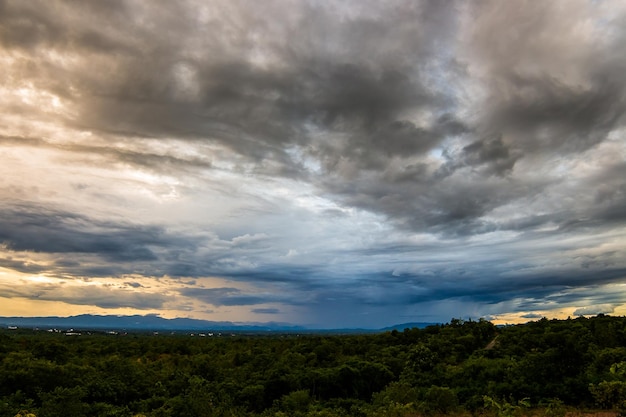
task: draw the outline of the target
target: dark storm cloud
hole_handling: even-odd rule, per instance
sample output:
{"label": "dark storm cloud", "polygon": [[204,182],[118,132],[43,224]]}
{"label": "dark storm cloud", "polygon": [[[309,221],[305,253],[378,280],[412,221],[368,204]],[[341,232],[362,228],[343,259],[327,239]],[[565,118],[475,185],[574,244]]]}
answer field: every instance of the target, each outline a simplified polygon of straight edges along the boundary
{"label": "dark storm cloud", "polygon": [[72,304],[97,306],[103,308],[118,308],[127,307],[145,310],[162,308],[167,299],[166,295],[131,291],[104,286],[74,287],[65,283],[52,284],[30,283],[26,285],[10,285],[0,284],[2,296],[6,298],[13,298],[17,297],[49,301],[60,301]]}
{"label": "dark storm cloud", "polygon": [[[519,311],[536,310],[548,301],[556,305],[571,305],[581,298],[581,292],[570,291],[574,288],[597,288],[604,285],[618,283],[622,281],[626,275],[626,269],[598,269],[585,273],[574,269],[555,274],[547,271],[536,275],[521,276],[514,280],[507,280],[505,271],[497,272],[486,266],[482,272],[491,276],[487,278],[479,276],[477,272],[461,271],[448,275],[444,272],[439,272],[434,277],[406,276],[401,279],[386,277],[382,274],[374,278],[369,285],[375,290],[369,293],[355,289],[353,297],[364,303],[379,305],[416,305],[427,301],[470,300],[486,304],[497,304],[513,299],[525,299],[519,306]],[[612,297],[613,303],[623,295],[619,294]]]}
{"label": "dark storm cloud", "polygon": [[[54,8],[6,3],[4,42],[7,47],[36,51],[47,48],[66,53],[84,53],[83,48],[96,55],[93,62],[73,74],[41,58],[38,82],[44,84],[57,75],[69,80],[64,86],[80,93],[80,98],[67,90],[64,95],[77,104],[81,113],[72,123],[115,133],[161,137],[168,135],[217,141],[254,160],[271,158],[287,166],[293,164],[282,148],[288,143],[308,144],[308,126],[332,133],[347,133],[350,141],[339,145],[342,152],[356,149],[353,158],[358,161],[364,156],[372,160],[378,150],[391,156],[422,151],[431,148],[454,123],[443,122],[433,131],[416,127],[397,113],[417,108],[439,108],[444,104],[425,79],[419,61],[437,55],[429,39],[445,33],[443,29],[454,17],[451,11],[432,2],[420,4],[405,3],[401,10],[382,8],[373,16],[355,14],[340,24],[335,20],[333,7],[303,3],[287,8],[280,3],[271,3],[256,10],[248,3],[229,8],[222,4],[212,4],[213,13],[232,13],[228,19],[221,17],[190,27],[191,15],[179,5],[164,3],[147,11],[132,2],[107,6],[62,4]],[[133,39],[126,44],[137,47],[133,54],[124,54],[114,48],[118,39]],[[267,55],[267,68],[254,62],[255,54]],[[108,26],[93,25],[90,19],[101,14]],[[285,21],[276,26],[274,9],[281,11]],[[141,24],[134,20],[134,9],[145,14]],[[40,28],[29,38],[23,34],[31,27]],[[323,150],[313,143],[312,148],[333,154],[335,149]],[[193,43],[199,43],[199,48],[185,52]],[[166,37],[157,27],[168,27]],[[107,28],[115,26],[119,33]]]}
{"label": "dark storm cloud", "polygon": [[[578,86],[573,87],[562,85],[556,80],[546,80],[539,78],[521,79],[513,73],[510,88],[515,91],[514,96],[509,96],[499,109],[494,109],[492,128],[498,129],[520,135],[524,138],[517,146],[522,147],[525,152],[580,152],[604,140],[608,132],[623,123],[621,119],[626,109],[622,102],[624,91],[622,85],[601,76],[596,80],[591,78],[589,87],[582,89]],[[543,136],[542,131],[549,134]]]}
{"label": "dark storm cloud", "polygon": [[279,314],[280,312],[280,310],[275,308],[259,308],[255,309],[252,309],[251,312],[258,314]]}
{"label": "dark storm cloud", "polygon": [[440,172],[444,175],[451,175],[454,170],[468,166],[474,169],[481,169],[486,176],[493,175],[503,176],[511,172],[517,160],[522,156],[511,150],[510,147],[504,144],[501,137],[493,139],[484,139],[473,142],[463,148],[459,159],[450,158],[450,163],[442,166]]}
{"label": "dark storm cloud", "polygon": [[[445,180],[439,183],[433,181],[425,175],[426,179],[411,181],[403,179],[393,183],[388,182],[381,176],[373,174],[371,178],[356,179],[349,183],[334,182],[330,178],[326,184],[334,194],[341,194],[345,203],[371,211],[383,213],[393,223],[402,228],[408,228],[418,231],[425,231],[451,237],[487,233],[503,228],[501,223],[481,218],[494,209],[516,200],[522,196],[527,197],[539,194],[542,190],[542,184],[534,184],[534,188],[522,182],[505,178],[485,178],[479,181],[473,181],[471,173],[463,178]],[[411,172],[415,167],[407,167],[402,173]],[[420,169],[411,176],[420,176]],[[542,219],[534,217],[535,222]]]}
{"label": "dark storm cloud", "polygon": [[[604,54],[611,48],[621,48],[618,44],[577,46],[585,49],[574,55],[575,46],[555,41],[561,49],[548,53],[533,40],[550,33],[560,2],[553,7],[533,4],[523,7],[481,1],[466,6],[486,27],[472,29],[470,54],[453,59],[445,54],[455,45],[461,10],[454,3],[424,2],[396,2],[392,8],[370,3],[327,5],[303,2],[288,7],[277,1],[258,7],[249,3],[210,4],[206,15],[178,3],[161,3],[148,9],[135,2],[115,2],[105,5],[60,2],[55,8],[29,3],[4,2],[2,40],[6,47],[32,51],[51,49],[63,53],[95,54],[79,68],[58,68],[40,58],[37,83],[51,83],[61,75],[69,102],[75,103],[80,115],[66,123],[120,135],[162,138],[169,136],[218,143],[258,163],[257,171],[300,178],[307,170],[285,150],[290,146],[299,146],[304,154],[318,161],[325,176],[309,178],[315,185],[344,203],[383,214],[402,227],[461,235],[490,232],[499,226],[480,219],[494,209],[538,190],[517,178],[479,186],[486,176],[510,176],[518,161],[534,153],[580,152],[605,140],[608,132],[621,124],[624,105],[619,68],[625,68],[626,61]],[[458,103],[457,93],[445,83],[451,80],[473,82],[468,71],[478,58],[487,78],[494,77],[484,108],[477,109],[478,119],[470,122],[455,114]],[[123,162],[166,169],[167,165],[210,167],[209,160],[179,160],[171,156],[110,149],[104,153]],[[438,166],[423,161],[428,152],[439,145],[449,159]],[[422,127],[407,116],[419,111],[432,113],[434,121]],[[578,83],[569,80],[560,67],[574,64]],[[491,36],[512,27],[521,32],[521,37]],[[445,151],[455,136],[462,145],[460,152]],[[74,146],[82,151],[103,153],[100,147]],[[472,185],[464,183],[465,167],[472,170]],[[282,17],[280,24],[274,20],[277,11]],[[270,168],[265,161],[272,160],[277,166]]]}
{"label": "dark storm cloud", "polygon": [[[323,275],[323,269],[287,278],[278,270],[274,275],[268,274],[268,279],[264,280],[251,272],[249,276],[224,274],[231,279],[258,284],[283,283],[282,291],[271,290],[266,292],[257,290],[249,292],[236,288],[184,288],[179,291],[184,296],[199,299],[216,306],[240,306],[264,304],[277,304],[310,307],[342,304],[351,305],[355,312],[372,307],[405,308],[432,302],[478,302],[485,305],[495,305],[512,300],[518,300],[516,311],[539,310],[560,305],[575,305],[583,295],[607,302],[615,302],[623,296],[619,293],[608,298],[594,294],[603,286],[621,282],[626,274],[626,269],[596,268],[582,272],[574,268],[564,270],[557,273],[549,271],[521,274],[516,280],[506,277],[510,270],[503,268],[493,268],[488,265],[470,265],[466,270],[462,267],[441,269],[433,269],[429,275],[394,275],[389,272],[374,272],[360,273],[357,286],[353,278],[336,276],[332,281],[319,278]],[[289,297],[281,295],[283,290]],[[287,266],[282,266],[283,272]]]}
{"label": "dark storm cloud", "polygon": [[15,205],[9,208],[5,207],[0,209],[0,241],[6,250],[19,254],[36,253],[44,255],[53,255],[59,259],[51,266],[47,261],[45,266],[34,261],[24,261],[17,259],[5,258],[0,261],[0,266],[15,269],[22,272],[35,272],[55,274],[76,274],[80,276],[116,276],[126,273],[138,273],[148,275],[162,275],[167,272],[169,261],[160,254],[165,251],[170,251],[170,258],[178,251],[193,251],[199,237],[181,236],[169,233],[157,226],[143,226],[126,223],[99,220],[74,213],[29,205]]}
{"label": "dark storm cloud", "polygon": [[521,316],[522,318],[535,319],[540,319],[544,317],[543,315],[534,313],[529,313]]}
{"label": "dark storm cloud", "polygon": [[[106,53],[125,51],[129,51],[127,40],[121,38],[117,41],[105,35],[107,30],[102,25],[90,27],[81,22],[82,18],[98,18],[101,22],[113,21],[130,23],[125,3],[121,1],[112,1],[101,4],[93,4],[86,7],[78,2],[59,2],[54,5],[52,11],[44,2],[38,1],[30,3],[23,3],[10,0],[1,0],[0,5],[0,21],[1,25],[0,40],[5,47],[28,50],[39,47],[57,46],[67,48],[75,48]],[[71,22],[75,25],[66,25]]]}
{"label": "dark storm cloud", "polygon": [[[460,152],[443,148],[448,160],[437,169],[423,168],[412,174],[413,164],[398,167],[399,161],[377,161],[366,166],[355,164],[358,169],[345,168],[346,175],[335,175],[325,185],[328,190],[336,194],[349,204],[385,214],[402,225],[417,229],[456,235],[484,233],[504,228],[502,224],[494,224],[480,219],[493,210],[521,198],[535,195],[548,185],[557,184],[562,180],[546,178],[545,184],[533,184],[514,172],[518,162],[524,158],[560,154],[580,153],[606,140],[609,132],[623,125],[624,92],[619,72],[626,62],[614,57],[614,49],[623,49],[623,44],[591,44],[588,38],[583,50],[577,51],[581,56],[571,56],[574,50],[582,45],[564,45],[561,49],[535,50],[545,34],[552,41],[552,19],[563,19],[555,14],[547,13],[544,5],[532,4],[522,9],[517,4],[473,3],[470,8],[494,9],[498,19],[492,19],[494,12],[474,12],[487,22],[488,31],[476,26],[470,49],[482,60],[479,65],[487,68],[486,74],[488,98],[476,111],[479,117],[472,127],[458,130],[467,138]],[[395,172],[404,171],[407,175],[382,175],[362,168],[390,167],[393,162]],[[568,66],[579,73],[573,82],[560,72]],[[491,175],[508,176],[507,180],[482,185]],[[511,33],[511,26],[527,36],[492,36],[493,33]],[[412,183],[399,187],[398,179],[412,178]],[[338,151],[334,161],[340,161],[345,155]],[[555,2],[560,12],[564,6],[564,2]],[[521,48],[521,54],[509,52]],[[537,22],[546,23],[537,29]],[[561,223],[572,219],[560,218]],[[582,206],[583,211],[594,208]],[[464,182],[470,177],[471,185]],[[588,66],[592,60],[596,66]],[[359,187],[360,180],[366,185]]]}
{"label": "dark storm cloud", "polygon": [[587,179],[587,186],[589,191],[594,197],[594,205],[591,218],[600,222],[615,223],[620,223],[626,220],[626,162],[620,162],[615,164],[609,165],[599,174],[591,177]]}
{"label": "dark storm cloud", "polygon": [[258,293],[248,294],[241,290],[236,288],[227,288],[185,288],[180,290],[181,294],[188,297],[200,299],[215,306],[243,306],[263,304],[268,303],[283,302],[287,301],[285,297],[274,294],[266,293],[268,294]]}
{"label": "dark storm cloud", "polygon": [[[320,268],[314,265],[286,265],[266,260],[275,251],[267,242],[267,236],[246,234],[225,241],[209,232],[204,233],[192,232],[171,233],[160,227],[101,220],[83,215],[55,209],[23,204],[0,208],[0,242],[8,252],[17,254],[14,258],[6,257],[0,260],[0,266],[28,273],[43,273],[60,276],[71,275],[98,277],[120,276],[131,273],[147,276],[169,276],[179,278],[203,276],[222,276],[245,282],[286,283],[301,291],[321,287],[313,281],[320,272]],[[263,303],[266,296],[243,294],[234,289],[235,293],[224,294],[220,305],[250,305]],[[58,259],[52,264],[46,261],[27,260],[19,259],[29,253],[54,256]],[[209,300],[212,291],[199,289],[198,298]],[[130,287],[138,288],[142,285],[137,282],[126,282]],[[211,248],[208,253],[201,252],[200,247]]]}
{"label": "dark storm cloud", "polygon": [[35,262],[23,260],[13,259],[9,257],[0,258],[0,267],[6,268],[14,270],[25,273],[39,273],[47,270],[48,268]]}
{"label": "dark storm cloud", "polygon": [[[623,124],[624,103],[623,99],[624,91],[621,73],[626,63],[619,51],[624,49],[619,37],[611,34],[613,28],[603,23],[591,21],[585,14],[594,11],[594,4],[584,3],[576,10],[564,1],[547,4],[509,5],[490,2],[477,3],[476,15],[480,16],[481,10],[492,9],[489,18],[479,17],[474,32],[473,47],[488,68],[492,87],[486,104],[490,111],[485,119],[490,128],[515,135],[515,145],[526,152],[579,152],[603,141],[610,130]],[[585,24],[597,26],[588,28],[587,34],[580,26]],[[490,34],[495,32],[506,35],[495,37]],[[554,31],[560,32],[560,36],[554,36]],[[508,53],[513,48],[516,54]]]}
{"label": "dark storm cloud", "polygon": [[12,250],[52,253],[93,253],[102,255],[112,261],[122,261],[137,260],[144,261],[157,259],[150,247],[163,246],[166,242],[161,229],[154,227],[136,227],[129,225],[94,222],[87,218],[73,213],[37,210],[35,207],[23,207],[1,208],[0,241]]}
{"label": "dark storm cloud", "polygon": [[616,305],[595,305],[593,306],[583,307],[576,310],[573,313],[575,316],[588,315],[609,314],[614,312]]}
{"label": "dark storm cloud", "polygon": [[[420,127],[402,117],[403,112],[421,110],[445,113],[447,104],[453,99],[435,88],[429,80],[429,69],[419,63],[439,60],[438,51],[430,42],[434,38],[446,42],[445,28],[454,30],[455,20],[454,11],[430,1],[418,4],[404,3],[401,10],[383,8],[377,17],[356,14],[340,26],[334,21],[332,9],[303,3],[293,11],[287,11],[286,22],[273,33],[265,29],[267,14],[251,20],[244,9],[236,8],[231,12],[249,26],[246,32],[237,30],[234,45],[223,37],[233,34],[232,22],[224,21],[198,28],[209,40],[210,55],[205,57],[199,49],[190,59],[180,56],[180,49],[195,36],[186,29],[188,23],[165,10],[152,10],[148,20],[166,25],[182,45],[128,21],[125,13],[113,13],[114,7],[106,13],[120,29],[134,35],[135,44],[151,45],[135,59],[119,54],[113,62],[114,73],[95,77],[76,74],[82,92],[80,124],[114,133],[125,132],[150,136],[173,135],[217,141],[254,160],[269,158],[284,166],[279,172],[297,175],[303,170],[285,154],[284,146],[289,143],[305,146],[306,152],[319,160],[335,185],[319,184],[351,204],[401,219],[413,227],[451,222],[454,228],[468,228],[454,224],[459,218],[474,220],[493,207],[488,194],[479,201],[461,201],[458,207],[446,207],[445,197],[434,195],[425,198],[426,203],[441,208],[435,216],[424,220],[424,211],[411,206],[412,197],[433,184],[423,165],[410,163],[398,170],[394,158],[424,154],[448,135],[468,131],[453,115],[443,115],[429,128]],[[70,52],[81,46],[87,27],[65,26],[58,23],[71,18],[70,10],[62,7],[45,14],[31,8],[9,7],[14,14],[22,14],[22,20],[42,27],[47,35],[20,45],[8,42],[9,46],[26,48],[51,47]],[[499,174],[511,169],[514,159],[494,142],[473,156],[470,145],[466,153],[470,164],[500,152],[494,172]],[[121,161],[140,164],[168,163],[167,157],[109,150]],[[376,187],[367,187],[356,194],[345,188],[362,174],[372,170]],[[251,55],[258,46],[278,61],[266,69],[254,64]],[[311,142],[306,125],[333,136],[329,142]],[[175,94],[176,81],[194,90],[194,98]],[[256,44],[247,33],[262,34],[262,44]],[[395,192],[395,181],[412,181]],[[9,25],[6,30],[9,34],[22,29]],[[111,32],[101,31],[99,37],[114,36]],[[94,13],[86,6],[81,6],[87,16]],[[398,44],[383,51],[392,40]],[[281,42],[280,36],[288,37],[289,43]],[[481,226],[470,226],[470,233]]]}

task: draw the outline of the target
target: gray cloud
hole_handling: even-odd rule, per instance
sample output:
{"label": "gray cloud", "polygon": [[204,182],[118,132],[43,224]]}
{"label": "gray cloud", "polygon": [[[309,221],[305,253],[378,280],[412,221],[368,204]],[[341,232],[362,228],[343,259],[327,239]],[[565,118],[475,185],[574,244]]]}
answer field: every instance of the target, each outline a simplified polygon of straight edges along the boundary
{"label": "gray cloud", "polygon": [[[66,75],[80,80],[64,86],[80,85],[81,97],[67,96],[78,105],[80,124],[115,134],[159,138],[170,135],[192,140],[217,142],[255,162],[257,170],[275,175],[302,176],[307,170],[285,150],[285,146],[295,146],[320,163],[324,176],[312,179],[315,184],[344,203],[390,216],[404,227],[456,234],[488,232],[499,226],[480,220],[491,211],[533,191],[532,185],[517,177],[475,189],[483,175],[510,175],[518,160],[534,152],[581,151],[605,139],[621,118],[620,89],[606,83],[616,78],[599,76],[622,64],[608,59],[598,60],[600,68],[576,68],[589,83],[588,89],[569,85],[569,80],[557,78],[558,66],[586,56],[571,56],[571,51],[548,54],[530,40],[539,33],[547,33],[552,16],[542,6],[527,6],[521,15],[534,25],[523,26],[528,38],[493,38],[476,29],[467,67],[476,59],[498,80],[478,124],[453,114],[459,97],[441,85],[431,65],[443,65],[445,76],[469,77],[467,70],[442,56],[442,48],[453,45],[459,19],[456,9],[426,1],[417,4],[401,3],[398,9],[375,6],[354,7],[342,25],[335,20],[336,8],[304,3],[286,9],[278,2],[252,12],[251,6],[214,4],[207,13],[215,17],[230,12],[232,19],[208,18],[189,31],[189,20],[199,20],[180,5],[162,5],[145,11],[149,24],[139,25],[131,20],[136,3],[118,3],[107,6],[80,5],[85,15],[103,14],[134,41],[122,43],[123,35],[74,19],[75,10],[66,6],[44,11],[43,7],[5,5],[7,19],[13,18],[5,29],[6,46],[27,49],[55,48],[72,53],[91,51],[105,57],[134,46],[136,54],[115,54],[111,74],[99,74],[80,66]],[[118,161],[166,169],[169,165],[210,167],[210,161],[116,149],[73,145],[73,149],[110,156]],[[513,7],[482,3],[475,8],[493,8],[500,20],[485,22],[493,31],[519,21]],[[458,154],[447,152],[450,159],[439,166],[422,161],[435,146],[447,147],[453,137],[465,143]],[[441,115],[427,127],[418,126],[404,115],[422,111]],[[496,134],[493,139],[476,137],[485,121]],[[516,60],[491,52],[494,41],[498,51],[521,50]],[[272,30],[267,28],[279,8],[285,21]],[[161,25],[177,36],[165,37],[149,28]],[[538,55],[540,72],[523,71]],[[462,180],[468,176],[462,167],[476,169],[471,185]],[[23,25],[37,26],[40,31],[25,37]],[[261,53],[265,60],[263,66],[254,58]],[[590,46],[588,56],[598,55]],[[274,168],[261,161],[273,160]]]}
{"label": "gray cloud", "polygon": [[10,257],[7,257],[0,259],[0,266],[10,269],[25,273],[37,273],[42,272],[47,270],[47,268],[35,262],[29,260],[25,260],[13,259]]}
{"label": "gray cloud", "polygon": [[52,253],[94,253],[102,255],[111,261],[125,261],[132,260],[147,261],[157,259],[150,247],[164,245],[163,231],[158,228],[135,227],[131,225],[115,224],[103,222],[95,222],[83,216],[72,213],[49,210],[39,210],[34,207],[21,206],[2,210],[2,225],[0,229],[0,239],[9,249],[19,251],[30,251]]}
{"label": "gray cloud", "polygon": [[254,313],[261,314],[279,314],[280,312],[280,310],[275,308],[256,308],[258,309],[254,309],[250,310]]}
{"label": "gray cloud", "polygon": [[503,175],[513,169],[515,162],[520,156],[518,155],[513,155],[509,148],[504,145],[501,138],[490,140],[476,141],[464,147],[463,152],[465,158],[464,163],[471,166],[491,165],[487,171],[488,174],[492,173],[498,175]]}
{"label": "gray cloud", "polygon": [[595,305],[593,306],[582,307],[574,311],[573,315],[579,316],[588,315],[609,314],[614,312],[616,305]]}
{"label": "gray cloud", "polygon": [[200,299],[215,306],[243,306],[254,305],[277,302],[286,302],[285,297],[274,294],[268,294],[258,293],[250,294],[238,289],[225,287],[226,288],[184,288],[180,290],[181,294],[188,297]]}
{"label": "gray cloud", "polygon": [[39,283],[22,283],[15,285],[0,284],[4,298],[13,298],[17,297],[48,301],[60,301],[75,305],[95,306],[107,309],[114,309],[128,307],[143,310],[162,308],[167,299],[164,294],[130,291],[106,286],[86,287],[66,285],[64,282],[43,284]]}
{"label": "gray cloud", "polygon": [[544,317],[540,314],[532,313],[527,313],[529,314],[524,314],[520,317],[531,319],[540,319]]}

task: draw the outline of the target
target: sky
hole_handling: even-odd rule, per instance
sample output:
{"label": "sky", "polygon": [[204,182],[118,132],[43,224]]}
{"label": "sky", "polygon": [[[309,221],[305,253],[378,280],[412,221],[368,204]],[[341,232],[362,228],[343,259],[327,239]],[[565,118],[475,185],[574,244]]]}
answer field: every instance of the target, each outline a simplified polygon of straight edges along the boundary
{"label": "sky", "polygon": [[485,318],[499,323],[600,314],[626,315],[626,2],[616,0],[486,1],[349,1],[263,0],[167,1],[121,0],[101,1],[1,0],[0,11],[0,316],[155,314],[165,318],[188,317],[217,321],[290,323],[323,328],[357,327],[376,328],[401,323]]}

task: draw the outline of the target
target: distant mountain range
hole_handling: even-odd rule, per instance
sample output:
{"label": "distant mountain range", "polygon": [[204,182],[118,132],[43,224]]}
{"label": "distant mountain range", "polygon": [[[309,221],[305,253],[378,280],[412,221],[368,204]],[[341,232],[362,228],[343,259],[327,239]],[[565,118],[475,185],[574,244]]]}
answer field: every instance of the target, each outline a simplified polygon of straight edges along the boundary
{"label": "distant mountain range", "polygon": [[7,327],[53,329],[65,330],[69,329],[90,330],[133,331],[222,331],[255,332],[359,332],[367,333],[396,330],[401,331],[407,328],[423,328],[437,323],[406,323],[380,329],[343,329],[321,330],[283,323],[276,322],[260,323],[239,323],[223,321],[218,322],[186,318],[167,319],[154,315],[136,315],[128,316],[106,315],[93,315],[85,314],[68,317],[0,317],[0,326]]}

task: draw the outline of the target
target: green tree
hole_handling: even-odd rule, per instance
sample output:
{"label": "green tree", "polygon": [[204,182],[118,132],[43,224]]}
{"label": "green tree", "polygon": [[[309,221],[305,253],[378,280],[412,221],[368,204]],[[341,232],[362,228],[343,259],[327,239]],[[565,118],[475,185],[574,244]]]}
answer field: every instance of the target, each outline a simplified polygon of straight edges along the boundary
{"label": "green tree", "polygon": [[432,411],[440,412],[445,414],[450,412],[457,408],[458,404],[458,400],[455,392],[451,389],[447,387],[433,386],[426,391],[425,398],[425,405],[427,410]]}
{"label": "green tree", "polygon": [[86,391],[81,387],[66,388],[64,387],[58,387],[50,392],[41,394],[41,405],[39,412],[39,417],[55,417],[82,416],[86,415],[89,409],[89,405],[83,401],[86,395]]}

